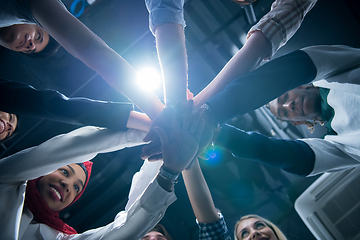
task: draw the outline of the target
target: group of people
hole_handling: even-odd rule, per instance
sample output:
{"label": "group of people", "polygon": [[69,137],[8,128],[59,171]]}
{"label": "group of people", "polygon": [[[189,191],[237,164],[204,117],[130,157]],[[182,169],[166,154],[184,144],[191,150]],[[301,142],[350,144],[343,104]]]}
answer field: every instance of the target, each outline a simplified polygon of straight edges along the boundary
{"label": "group of people", "polygon": [[[27,149],[0,160],[0,239],[172,239],[159,223],[169,205],[176,200],[174,189],[178,176],[182,174],[192,207],[199,226],[199,239],[231,239],[224,217],[216,208],[197,159],[204,156],[204,149],[211,143],[230,152],[236,157],[248,159],[275,166],[291,173],[303,176],[309,176],[328,171],[341,170],[359,165],[360,159],[360,146],[357,140],[360,123],[357,107],[360,100],[359,78],[360,72],[360,50],[345,46],[314,46],[295,51],[273,60],[259,67],[264,60],[269,60],[296,32],[306,15],[318,0],[275,0],[269,13],[250,29],[245,45],[234,56],[207,87],[191,100],[187,99],[187,61],[184,30],[185,24],[183,12],[184,0],[145,0],[149,15],[150,30],[155,37],[165,88],[165,105],[152,93],[143,91],[134,85],[136,72],[126,61],[66,10],[59,0],[0,0],[0,46],[28,54],[38,54],[51,48],[50,42],[56,41],[68,51],[98,73],[103,79],[137,105],[144,113],[133,111],[132,104],[99,101],[83,98],[68,98],[55,90],[40,90],[26,84],[0,79],[0,140],[5,140],[15,133],[19,115],[29,115],[84,126],[69,133],[57,136],[35,147]],[[138,173],[134,175],[125,210],[120,212],[109,225],[79,233],[59,219],[58,212],[72,204],[81,196],[89,181],[92,164],[90,160],[98,154],[145,144],[141,157],[146,160]],[[242,114],[267,104],[274,116],[295,125],[304,124],[311,126],[319,122],[325,123],[329,133],[322,139],[305,139],[293,140],[272,138],[253,132],[247,132],[226,124],[227,120],[238,114]],[[241,218],[235,227],[234,239],[286,239],[283,233],[271,222],[257,215],[248,215]]]}

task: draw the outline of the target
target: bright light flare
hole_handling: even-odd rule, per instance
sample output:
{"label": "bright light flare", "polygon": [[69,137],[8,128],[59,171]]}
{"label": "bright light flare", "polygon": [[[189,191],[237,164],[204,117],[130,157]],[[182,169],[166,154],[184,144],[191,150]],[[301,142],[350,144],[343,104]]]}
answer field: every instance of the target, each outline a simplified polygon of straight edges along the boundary
{"label": "bright light flare", "polygon": [[146,90],[152,91],[156,89],[160,84],[161,80],[160,74],[155,70],[150,68],[146,68],[138,72],[138,75],[137,82],[140,87]]}

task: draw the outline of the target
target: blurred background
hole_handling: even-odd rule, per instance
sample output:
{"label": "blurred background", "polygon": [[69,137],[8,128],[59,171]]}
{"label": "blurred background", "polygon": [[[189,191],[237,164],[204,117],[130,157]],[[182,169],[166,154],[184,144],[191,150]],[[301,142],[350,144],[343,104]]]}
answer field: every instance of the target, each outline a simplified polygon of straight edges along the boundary
{"label": "blurred background", "polygon": [[[231,232],[236,221],[243,215],[253,213],[261,215],[279,225],[289,239],[314,239],[295,211],[293,205],[296,199],[317,177],[301,178],[274,168],[235,158],[223,151],[216,150],[214,158],[200,162],[217,207],[222,211]],[[185,19],[187,23],[185,30],[189,69],[189,89],[195,94],[201,91],[216,75],[226,63],[243,45],[250,27],[269,11],[273,0],[258,0],[250,6],[244,8],[230,0],[188,0],[185,4]],[[89,4],[84,6],[84,10],[81,14],[82,1],[75,7],[75,14],[79,14],[78,18],[130,63],[139,72],[147,68],[160,72],[155,45],[155,40],[148,28],[148,14],[143,0],[94,0]],[[53,57],[42,59],[36,59],[0,48],[0,78],[29,83],[37,88],[58,90],[69,97],[86,97],[94,99],[114,101],[130,101],[113,89],[93,71],[61,48]],[[116,214],[125,206],[132,176],[143,164],[139,156],[141,146],[112,153],[99,155],[94,160],[93,174],[88,187],[83,196],[78,202],[62,212],[61,217],[79,232],[104,225],[112,221]],[[358,0],[319,0],[313,9],[307,16],[301,28],[295,35],[275,56],[279,56],[287,52],[311,45],[320,44],[342,44],[360,48],[360,4]],[[235,118],[228,123],[243,129],[259,132],[269,136],[294,139],[305,137],[321,137],[325,132],[319,126],[312,135],[306,128],[293,126],[273,118],[266,108],[262,108]],[[76,126],[22,116],[18,136],[0,146],[0,158],[29,147],[37,145],[56,135],[74,130]],[[198,238],[198,228],[182,180],[176,186],[177,201],[170,206],[161,223],[166,227],[174,240]],[[162,85],[153,91],[162,99]],[[70,8],[74,0],[64,0],[66,7]]]}

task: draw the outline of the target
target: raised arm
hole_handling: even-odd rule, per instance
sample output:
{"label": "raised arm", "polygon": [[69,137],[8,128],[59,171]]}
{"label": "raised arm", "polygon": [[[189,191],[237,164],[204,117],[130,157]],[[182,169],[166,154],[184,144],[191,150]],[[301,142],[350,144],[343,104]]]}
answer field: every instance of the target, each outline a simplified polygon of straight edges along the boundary
{"label": "raised arm", "polygon": [[50,120],[83,126],[93,126],[104,127],[116,130],[126,130],[128,119],[133,107],[131,103],[123,103],[104,101],[100,101],[84,98],[69,98],[62,94],[56,91],[48,89],[44,90],[36,89],[29,85],[24,83],[16,82],[0,79],[0,101],[1,103],[0,110],[11,113],[21,115],[27,115]]}
{"label": "raised arm", "polygon": [[216,209],[209,189],[202,173],[200,167],[198,160],[196,160],[190,170],[184,170],[182,173],[187,192],[194,212],[197,219],[200,223],[211,223],[215,222],[219,220],[219,216]]}
{"label": "raised arm", "polygon": [[186,96],[187,82],[187,57],[186,53],[184,29],[185,25],[183,9],[184,4],[184,0],[159,1],[157,0],[145,0],[147,8],[149,12],[149,23],[150,29],[156,38],[156,43],[164,84],[166,104],[170,105],[174,105],[179,101],[183,102],[187,100]]}
{"label": "raised arm", "polygon": [[211,194],[201,170],[198,160],[196,160],[192,167],[188,170],[184,170],[182,173],[188,195],[195,215],[198,221],[199,227],[199,240],[216,239],[220,239],[229,240],[231,239],[224,219],[221,214],[218,213],[213,201]]}
{"label": "raised arm", "polygon": [[300,50],[298,50],[271,61],[254,71],[235,80],[231,83],[222,91],[207,101],[208,108],[216,122],[223,123],[237,114],[244,114],[260,107],[281,95],[287,91],[291,90],[299,86],[310,82],[314,80],[316,75],[317,70],[311,58],[304,52]]}
{"label": "raised arm", "polygon": [[88,66],[95,71],[107,82],[113,87],[131,100],[143,111],[151,118],[155,118],[161,111],[163,107],[161,102],[153,93],[142,90],[136,86],[136,81],[137,73],[125,60],[108,46],[97,36],[83,24],[68,12],[64,6],[56,0],[30,0],[30,4],[31,10],[35,18],[44,29],[70,53],[81,60]]}
{"label": "raised arm", "polygon": [[276,0],[272,5],[271,10],[265,15],[249,30],[246,43],[233,57],[225,66],[209,85],[197,95],[194,99],[196,106],[200,106],[213,96],[220,92],[233,80],[257,68],[262,61],[271,59],[274,54],[294,35],[301,25],[306,15],[313,7],[318,0]]}
{"label": "raised arm", "polygon": [[[84,127],[75,130],[69,133],[56,136],[38,146],[27,149],[7,157],[0,160],[0,182],[17,182],[29,180],[48,174],[63,166],[73,163],[83,162],[94,158],[98,153],[102,153],[116,151],[125,148],[144,144],[142,140],[146,132],[135,130],[129,130],[126,132],[116,132],[106,129],[101,129],[94,127]],[[15,165],[20,167],[14,168]]]}
{"label": "raised arm", "polygon": [[[146,5],[149,12],[149,23],[150,29],[156,38],[156,44],[162,72],[165,96],[166,107],[153,122],[153,126],[160,126],[168,132],[172,119],[170,118],[173,114],[169,114],[169,108],[173,108],[177,102],[185,102],[187,99],[187,59],[185,43],[184,29],[185,25],[183,9],[184,4],[184,0],[172,0],[168,1],[146,0]],[[152,128],[144,139],[144,141],[151,141],[149,147],[156,148],[158,153],[160,152],[160,141]]]}
{"label": "raised arm", "polygon": [[266,37],[261,31],[257,31],[252,34],[245,44],[230,60],[213,80],[198,94],[194,98],[195,105],[199,107],[203,104],[209,99],[213,96],[220,92],[230,83],[235,79],[250,72],[252,70],[256,68],[263,60],[267,56],[268,56],[271,49],[269,40]]}

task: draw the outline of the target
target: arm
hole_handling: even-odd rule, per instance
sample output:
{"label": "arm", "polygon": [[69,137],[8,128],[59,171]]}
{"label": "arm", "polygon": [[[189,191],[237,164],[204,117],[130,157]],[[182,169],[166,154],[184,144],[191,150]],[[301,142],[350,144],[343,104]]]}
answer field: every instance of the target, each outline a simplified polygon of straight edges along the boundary
{"label": "arm", "polygon": [[315,160],[315,154],[313,149],[309,145],[302,141],[298,140],[294,140],[271,138],[255,132],[246,132],[226,124],[221,130],[215,142],[215,146],[222,148],[232,153],[235,157],[240,158],[247,159],[280,168],[288,172],[302,176],[306,176],[310,174],[314,168]]}
{"label": "arm", "polygon": [[116,130],[125,130],[130,126],[126,126],[133,105],[129,103],[121,103],[105,101],[98,101],[85,98],[69,98],[59,92],[52,90],[42,90],[36,89],[27,84],[0,79],[0,93],[1,111],[22,115],[27,115],[76,125],[105,127]]}
{"label": "arm", "polygon": [[186,188],[193,210],[198,221],[199,227],[199,239],[203,240],[208,239],[231,239],[225,222],[222,216],[218,214],[216,209],[209,189],[200,168],[198,160],[196,160],[192,167],[188,170],[184,170],[182,173]]}
{"label": "arm", "polygon": [[113,222],[103,227],[87,231],[81,234],[72,235],[70,239],[77,240],[95,240],[102,239],[106,240],[115,239],[140,239],[158,223],[165,213],[168,206],[176,200],[176,197],[173,191],[168,192],[161,187],[156,179],[150,181],[144,190],[129,208],[117,214]]}
{"label": "arm", "polygon": [[203,104],[210,98],[220,92],[232,81],[238,77],[246,74],[257,67],[262,61],[269,53],[271,48],[270,44],[265,35],[261,31],[257,31],[252,34],[245,44],[231,59],[214,79],[198,94],[194,98],[195,105],[199,107]]}
{"label": "arm", "polygon": [[166,104],[174,105],[175,103],[179,101],[183,102],[187,100],[187,96],[186,92],[188,75],[187,77],[187,59],[185,43],[185,38],[183,26],[175,23],[168,23],[156,27],[155,33],[157,50],[162,71],[164,81],[165,99]]}
{"label": "arm", "polygon": [[27,149],[7,157],[0,160],[0,182],[19,182],[33,179],[48,174],[65,165],[73,163],[83,162],[92,159],[99,153],[111,152],[125,148],[144,144],[142,140],[146,133],[138,130],[129,130],[126,132],[116,132],[106,129],[100,129],[93,127],[83,127],[66,134],[57,136],[35,147]]}
{"label": "arm", "polygon": [[[153,126],[160,126],[169,132],[169,127],[172,120],[170,117],[169,110],[175,106],[177,102],[185,102],[187,99],[187,57],[186,52],[184,31],[185,23],[183,13],[184,0],[169,0],[165,1],[153,0],[146,0],[146,5],[149,12],[149,21],[150,29],[156,38],[156,44],[162,72],[166,106],[153,122]],[[160,144],[157,136],[152,128],[144,139],[144,141],[151,141],[150,147],[154,149],[159,153],[159,148]],[[142,155],[143,159],[147,158],[146,154]],[[146,152],[146,148],[142,150]]]}
{"label": "arm", "polygon": [[248,38],[257,31],[263,32],[266,37],[271,44],[270,50],[268,56],[265,57],[265,59],[270,60],[275,53],[284,45],[286,44],[297,31],[300,27],[304,19],[307,14],[316,4],[317,0],[277,0],[273,2],[270,11],[261,18],[258,23],[253,26],[249,31],[247,37]]}
{"label": "arm", "polygon": [[129,128],[136,129],[148,132],[150,130],[152,122],[151,121],[151,120],[146,114],[134,111],[131,111],[128,119],[126,127]]}
{"label": "arm", "polygon": [[219,220],[219,216],[216,209],[209,189],[202,173],[200,167],[198,160],[196,160],[190,170],[184,170],[182,173],[187,192],[194,212],[197,219],[200,223],[211,223],[215,222]]}
{"label": "arm", "polygon": [[48,33],[66,49],[70,53],[81,60],[89,67],[94,70],[107,82],[114,88],[122,93],[130,99],[152,119],[160,113],[163,107],[159,99],[154,94],[138,88],[136,84],[136,79],[137,75],[134,69],[119,55],[109,47],[97,36],[78,20],[73,16],[56,0],[30,0],[30,4],[31,10],[35,18]]}
{"label": "arm", "polygon": [[183,13],[184,0],[170,0],[166,1],[152,0],[145,0],[147,8],[149,12],[149,23],[150,29],[156,38],[156,44],[164,82],[165,98],[167,104],[174,104],[178,101],[186,101],[187,77],[187,60],[184,31],[185,23]]}
{"label": "arm", "polygon": [[[135,174],[132,184],[128,202],[125,210],[117,215],[114,222],[100,229],[91,230],[79,236],[79,239],[114,239],[115,236],[121,236],[121,239],[139,239],[144,235],[160,220],[169,204],[174,201],[175,197],[173,191],[174,181],[157,171],[160,167],[164,170],[172,175],[178,175],[190,162],[196,153],[198,142],[202,132],[202,124],[197,121],[193,121],[192,124],[187,125],[185,120],[181,125],[180,122],[174,121],[172,125],[172,131],[169,135],[163,130],[157,127],[155,130],[159,135],[164,159],[163,163],[159,162],[155,162],[151,163],[146,160],[139,173]],[[190,110],[184,115],[184,119],[189,119],[191,115],[192,104],[189,104]]]}
{"label": "arm", "polygon": [[311,82],[315,77],[317,71],[314,64],[308,55],[304,51],[298,50],[271,61],[254,71],[235,80],[225,88],[225,90],[216,95],[207,101],[213,116],[217,122],[223,123],[232,117],[237,114],[243,114],[260,107],[279,96],[285,92],[301,85]]}
{"label": "arm", "polygon": [[224,89],[231,81],[257,68],[264,59],[271,59],[278,49],[284,45],[298,30],[307,13],[311,10],[317,1],[318,0],[276,0],[272,5],[271,11],[262,17],[259,22],[250,29],[247,36],[247,40],[245,44],[224,67],[211,83],[194,98],[196,106],[200,106],[210,98]]}

